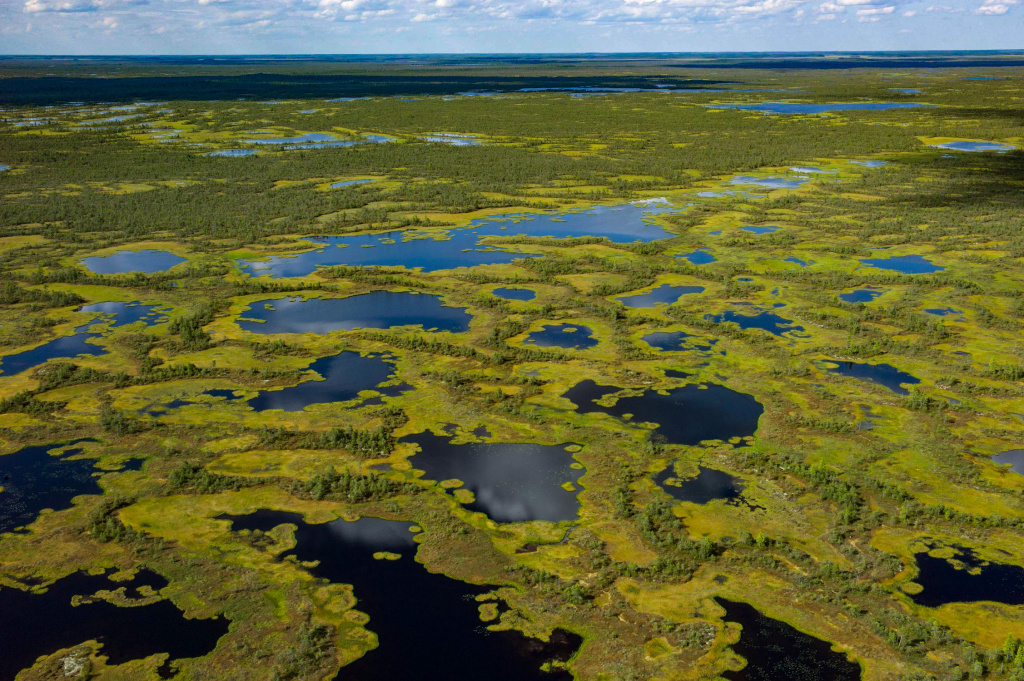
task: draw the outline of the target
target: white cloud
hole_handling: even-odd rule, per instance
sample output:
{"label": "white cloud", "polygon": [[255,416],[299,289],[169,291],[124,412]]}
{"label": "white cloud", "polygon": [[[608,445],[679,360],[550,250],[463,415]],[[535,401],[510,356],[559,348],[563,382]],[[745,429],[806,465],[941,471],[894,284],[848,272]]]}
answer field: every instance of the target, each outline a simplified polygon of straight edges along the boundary
{"label": "white cloud", "polygon": [[1012,6],[1017,4],[1019,0],[986,0],[982,5],[975,9],[975,13],[983,15],[994,16],[998,16],[1006,14]]}

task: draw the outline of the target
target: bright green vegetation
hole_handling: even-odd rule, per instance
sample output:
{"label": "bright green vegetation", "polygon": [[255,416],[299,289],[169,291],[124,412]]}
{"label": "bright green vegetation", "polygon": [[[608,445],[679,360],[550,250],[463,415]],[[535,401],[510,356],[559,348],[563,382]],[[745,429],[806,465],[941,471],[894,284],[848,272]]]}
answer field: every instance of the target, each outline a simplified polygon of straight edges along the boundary
{"label": "bright green vegetation", "polygon": [[[374,644],[349,587],[314,581],[298,563],[274,560],[291,537],[234,535],[217,516],[273,509],[304,513],[309,523],[362,515],[414,522],[424,529],[417,560],[458,580],[498,585],[509,606],[500,623],[542,637],[561,627],[586,638],[568,667],[578,679],[698,679],[741,666],[714,595],[743,601],[841,649],[862,666],[865,679],[1020,679],[1024,607],[988,602],[917,606],[914,556],[933,540],[968,547],[987,560],[1024,566],[1024,478],[989,457],[1024,445],[1024,153],[960,153],[927,146],[955,140],[985,140],[1024,147],[1019,69],[935,71],[709,71],[684,75],[794,93],[634,93],[580,97],[548,92],[472,97],[373,98],[344,102],[172,101],[134,111],[86,115],[73,106],[5,108],[8,121],[43,117],[44,126],[0,125],[0,248],[0,354],[13,355],[89,323],[82,304],[132,300],[169,309],[167,322],[110,327],[97,342],[108,354],[56,360],[16,375],[0,374],[0,452],[90,436],[104,494],[77,497],[72,507],[42,514],[24,532],[0,537],[0,586],[61,577],[84,568],[152,569],[170,582],[162,592],[192,618],[224,614],[233,624],[212,654],[189,661],[180,678],[326,678]],[[300,278],[249,278],[238,261],[310,250],[299,236],[365,233],[412,226],[444,231],[490,215],[586,208],[663,197],[680,210],[655,217],[674,237],[645,244],[616,244],[600,239],[515,238],[515,250],[544,257],[450,271],[331,267]],[[403,436],[446,426],[464,443],[483,425],[494,442],[578,443],[580,519],[563,543],[568,523],[496,523],[465,508],[473,496],[456,481],[423,481]],[[659,441],[650,427],[597,414],[577,414],[562,394],[584,379],[641,391],[709,381],[752,396],[765,407],[751,443],[712,441],[688,448]],[[246,332],[235,322],[249,303],[269,298],[350,296],[378,290],[423,292],[474,315],[465,334],[405,328],[269,335]],[[312,361],[346,350],[388,354],[409,391],[373,403],[319,404],[300,411],[252,411],[243,400],[209,399],[164,412],[148,408],[209,390],[258,391],[296,385]],[[703,107],[712,102],[895,100],[894,87],[919,87],[929,108],[784,116]],[[746,504],[674,502],[651,478],[678,460],[680,474],[701,464],[742,480]],[[211,157],[265,130],[280,138],[319,132],[354,140],[367,133],[394,137],[390,143],[302,151],[266,146],[250,157]],[[82,257],[161,249],[189,259],[164,273],[97,275],[80,266]],[[920,379],[907,395],[827,371],[824,359],[889,364]],[[751,302],[804,328],[781,336],[704,318],[743,308]],[[587,326],[599,343],[586,349],[539,348],[522,342],[544,324]],[[666,284],[705,288],[673,305],[630,310],[614,300]],[[708,351],[659,353],[640,339],[658,331],[681,331],[718,342]],[[920,254],[944,270],[930,274],[906,274],[859,265],[861,259]],[[819,168],[797,189],[731,184],[736,176],[799,178],[791,166]],[[649,67],[593,64],[587,75],[681,76]],[[139,662],[116,668],[93,656],[94,678],[146,678]],[[426,133],[476,134],[482,145],[459,147],[418,141]],[[837,295],[869,285],[885,291],[870,304],[841,302]],[[503,301],[489,292],[509,284],[537,291],[531,301]],[[127,113],[142,115],[110,126],[79,127],[76,122]],[[331,644],[314,649],[308,641],[313,626],[328,627]],[[717,261],[698,267],[675,255],[711,251]],[[132,456],[146,458],[139,471],[115,471]],[[781,227],[761,236],[741,229],[761,224]],[[351,179],[378,180],[337,190],[330,184]],[[924,311],[948,307],[963,314],[942,317]],[[964,79],[993,71],[1001,80]]]}

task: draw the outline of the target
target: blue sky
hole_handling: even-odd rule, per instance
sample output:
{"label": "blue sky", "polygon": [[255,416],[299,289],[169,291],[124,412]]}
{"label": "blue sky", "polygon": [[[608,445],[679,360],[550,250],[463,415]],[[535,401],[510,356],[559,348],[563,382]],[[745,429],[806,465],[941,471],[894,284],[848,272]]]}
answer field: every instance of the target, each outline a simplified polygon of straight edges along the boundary
{"label": "blue sky", "polygon": [[0,54],[167,54],[545,52],[992,49],[1024,48],[1024,0],[0,0]]}

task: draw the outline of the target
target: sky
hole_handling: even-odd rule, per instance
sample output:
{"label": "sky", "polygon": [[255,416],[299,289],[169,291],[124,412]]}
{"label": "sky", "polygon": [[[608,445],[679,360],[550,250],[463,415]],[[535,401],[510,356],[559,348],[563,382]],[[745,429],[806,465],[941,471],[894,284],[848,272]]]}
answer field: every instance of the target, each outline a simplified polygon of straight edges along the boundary
{"label": "sky", "polygon": [[0,0],[0,54],[272,54],[600,52],[994,49],[1024,48],[1024,0]]}

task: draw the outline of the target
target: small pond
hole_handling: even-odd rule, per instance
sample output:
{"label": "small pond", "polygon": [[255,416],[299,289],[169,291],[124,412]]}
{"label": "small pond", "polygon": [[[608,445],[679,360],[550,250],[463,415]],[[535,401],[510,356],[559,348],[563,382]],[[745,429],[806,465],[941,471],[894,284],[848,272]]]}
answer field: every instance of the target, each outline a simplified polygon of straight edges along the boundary
{"label": "small pond", "polygon": [[732,681],[858,681],[861,677],[861,668],[857,663],[849,661],[846,655],[832,650],[832,644],[804,633],[784,622],[766,616],[749,604],[716,597],[716,602],[726,610],[724,620],[741,624],[742,629],[739,641],[732,646],[733,650],[747,661],[742,670],[724,672],[721,677]]}
{"label": "small pond", "polygon": [[712,108],[727,108],[748,111],[756,111],[777,114],[818,114],[841,111],[884,110],[922,107],[930,105],[908,102],[865,102],[820,104],[776,102],[766,102],[758,104],[712,104],[704,106]]}
{"label": "small pond", "polygon": [[795,264],[802,268],[808,267],[813,262],[803,260],[792,256],[784,259],[783,261]]}
{"label": "small pond", "polygon": [[258,153],[256,150],[238,149],[231,149],[227,150],[221,150],[207,153],[206,156],[211,157],[244,157],[256,155]]}
{"label": "small pond", "polygon": [[883,294],[886,290],[873,287],[865,287],[848,292],[839,294],[839,299],[845,302],[852,303],[869,303]]}
{"label": "small pond", "polygon": [[878,168],[883,167],[889,163],[887,161],[879,160],[852,160],[848,162],[851,164],[869,168]]}
{"label": "small pond", "polygon": [[620,391],[618,387],[600,385],[588,378],[561,395],[577,406],[579,414],[603,413],[635,423],[658,423],[653,432],[669,444],[695,446],[706,440],[724,440],[754,436],[764,407],[751,396],[737,392],[717,384],[691,384],[663,391],[649,390],[641,394],[620,397],[610,406],[597,403]]}
{"label": "small pond", "polygon": [[269,299],[253,302],[239,317],[238,324],[242,329],[261,334],[292,333],[314,333],[323,334],[341,330],[372,328],[380,329],[404,326],[422,326],[426,330],[460,332],[468,330],[471,315],[462,308],[444,306],[439,296],[403,292],[375,291],[370,293],[343,298],[314,298],[304,299],[296,297]]}
{"label": "small pond", "polygon": [[909,596],[916,604],[926,607],[939,607],[946,604],[988,601],[1014,605],[1024,605],[1024,568],[1016,565],[990,562],[979,559],[971,549],[964,547],[952,547],[956,553],[955,560],[961,564],[957,565],[944,558],[933,557],[924,551],[914,554],[919,572],[914,581],[924,588],[919,593]]}
{"label": "small pond", "polygon": [[935,316],[948,317],[960,317],[961,321],[964,314],[963,310],[958,310],[947,306],[943,308],[925,308],[924,312]]}
{"label": "small pond", "polygon": [[356,179],[354,180],[342,181],[330,184],[330,188],[335,189],[372,183],[377,181],[374,179]]}
{"label": "small pond", "polygon": [[522,343],[539,347],[556,347],[570,349],[586,349],[596,346],[598,342],[590,328],[582,325],[560,324],[547,324],[541,326],[539,330],[531,332]]}
{"label": "small pond", "polygon": [[655,332],[644,336],[642,340],[652,347],[664,352],[690,352],[694,351],[703,352],[710,351],[717,340],[698,337],[681,331],[673,332]]}
{"label": "small pond", "polygon": [[767,225],[763,226],[745,226],[740,229],[758,235],[770,234],[775,232],[781,227],[777,226],[772,226]]}
{"label": "small pond", "polygon": [[361,356],[358,352],[343,352],[337,355],[320,359],[306,369],[320,375],[321,380],[307,380],[296,385],[279,390],[263,391],[256,397],[248,400],[247,404],[257,411],[279,409],[290,412],[301,411],[311,404],[345,402],[359,398],[361,391],[375,391],[384,396],[394,396],[412,388],[405,384],[381,387],[382,383],[390,381],[394,378],[395,366],[378,355]]}
{"label": "small pond", "polygon": [[513,287],[503,287],[492,290],[492,294],[498,297],[506,300],[521,301],[529,301],[536,298],[536,292],[530,289]]}
{"label": "small pond", "polygon": [[476,500],[465,505],[469,510],[482,512],[496,522],[505,523],[541,520],[553,522],[578,520],[578,482],[584,471],[564,444],[558,445],[490,442],[454,444],[448,438],[426,433],[405,437],[400,441],[416,443],[421,450],[409,460],[414,468],[425,472],[425,479],[441,481],[457,479],[465,483],[463,488],[472,492]]}
{"label": "small pond", "polygon": [[672,210],[663,204],[645,202],[613,206],[599,206],[581,212],[521,215],[475,220],[468,227],[448,230],[402,230],[342,237],[315,237],[307,239],[323,247],[311,251],[240,263],[242,269],[254,276],[291,277],[308,275],[320,267],[340,265],[353,266],[402,266],[410,269],[419,268],[426,272],[490,264],[503,264],[532,255],[504,249],[500,240],[490,245],[482,241],[487,238],[526,236],[560,239],[589,236],[606,238],[616,243],[664,239],[675,235],[650,222],[651,216]]}
{"label": "small pond", "polygon": [[992,458],[997,464],[1010,465],[1012,470],[1017,473],[1024,475],[1024,449],[1012,449],[993,456]]}
{"label": "small pond", "polygon": [[927,145],[932,147],[965,152],[995,152],[1004,153],[1016,149],[1014,145],[993,142],[977,141],[956,141],[945,143]]}
{"label": "small pond", "polygon": [[701,265],[710,264],[718,260],[715,256],[705,249],[698,249],[698,250],[685,254],[681,254],[675,257],[687,260],[694,265]]}
{"label": "small pond", "polygon": [[705,504],[715,500],[735,501],[741,497],[744,486],[736,477],[722,471],[698,466],[698,476],[684,479],[677,476],[675,466],[671,464],[654,478],[655,483],[676,500],[698,504]]}
{"label": "small pond", "polygon": [[[551,660],[568,661],[582,643],[581,637],[557,629],[547,644],[514,631],[489,632],[480,618],[476,596],[492,591],[492,587],[467,584],[427,570],[414,557],[417,549],[411,523],[370,518],[353,521],[338,520],[322,524],[307,524],[300,514],[265,510],[246,516],[221,516],[233,522],[233,530],[268,531],[284,523],[295,525],[295,548],[286,551],[282,557],[295,556],[300,562],[317,561],[310,573],[331,582],[352,585],[357,609],[369,615],[368,629],[378,636],[378,647],[345,667],[334,677],[341,681],[393,681],[398,680],[443,681],[478,678],[485,668],[488,681],[572,681],[572,675],[564,671],[543,672],[540,667]],[[377,560],[373,556],[380,551],[400,555],[397,560]]]}
{"label": "small pond", "polygon": [[139,251],[120,251],[110,256],[97,256],[84,258],[81,262],[90,271],[97,274],[115,274],[135,272],[153,273],[166,271],[187,260],[167,251],[157,250],[141,250]]}
{"label": "small pond", "polygon": [[704,293],[705,288],[700,286],[677,286],[664,284],[646,293],[616,298],[617,301],[630,308],[651,308],[659,304],[671,304],[676,302],[684,295]]}
{"label": "small pond", "polygon": [[78,572],[48,585],[45,593],[36,593],[0,586],[0,638],[4,643],[4,654],[0,656],[0,679],[13,679],[18,672],[33,665],[38,657],[92,640],[102,643],[101,654],[108,658],[108,664],[117,665],[162,653],[169,654],[169,659],[158,670],[164,678],[170,678],[174,660],[204,656],[214,649],[218,641],[228,630],[228,622],[225,618],[189,619],[169,600],[162,600],[146,605],[120,607],[98,598],[72,606],[74,596],[89,597],[100,591],[114,591],[125,586],[127,598],[139,598],[139,587],[146,586],[157,592],[167,582],[154,573],[142,571],[130,582],[112,581],[106,576]]}
{"label": "small pond", "polygon": [[809,181],[805,178],[789,179],[778,177],[766,177],[741,176],[731,179],[730,183],[736,185],[752,185],[772,189],[795,188],[799,187]]}
{"label": "small pond", "polygon": [[803,335],[804,327],[798,325],[794,322],[767,310],[759,311],[755,309],[753,314],[743,314],[730,310],[716,315],[706,314],[703,319],[720,323],[735,323],[742,329],[760,329],[780,337],[786,333],[795,333],[795,335]]}
{"label": "small pond", "polygon": [[877,364],[863,363],[841,360],[828,360],[825,367],[830,372],[878,384],[883,386],[900,395],[908,395],[909,391],[901,386],[904,384],[915,385],[921,383],[919,379],[888,364]]}
{"label": "small pond", "polygon": [[481,144],[481,141],[474,136],[449,133],[439,133],[422,137],[424,141],[449,145],[454,146],[476,146]]}
{"label": "small pond", "polygon": [[932,263],[924,257],[919,255],[908,255],[906,256],[893,256],[886,258],[877,258],[860,260],[863,265],[899,272],[905,274],[913,274],[932,273],[941,271],[946,268]]}

